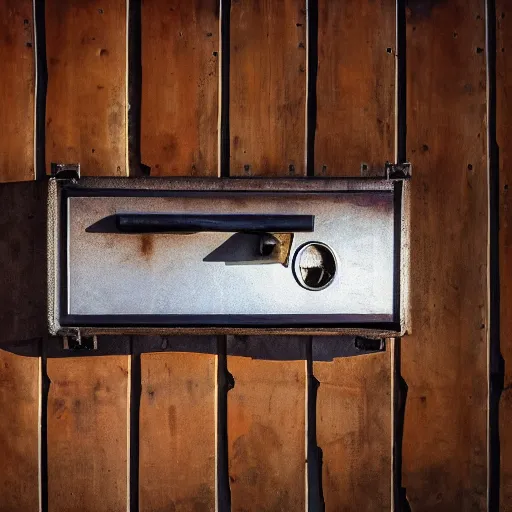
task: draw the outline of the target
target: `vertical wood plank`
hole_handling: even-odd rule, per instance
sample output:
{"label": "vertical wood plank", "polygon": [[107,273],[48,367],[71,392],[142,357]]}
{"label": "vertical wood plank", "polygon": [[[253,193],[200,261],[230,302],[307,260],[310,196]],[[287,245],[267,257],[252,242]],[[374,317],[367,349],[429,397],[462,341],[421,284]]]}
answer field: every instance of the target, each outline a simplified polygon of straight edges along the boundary
{"label": "vertical wood plank", "polygon": [[316,175],[359,176],[364,163],[369,172],[382,169],[386,161],[394,160],[395,37],[395,0],[358,0],[339,2],[318,0],[318,66],[316,86],[317,113],[314,167]]}
{"label": "vertical wood plank", "polygon": [[[127,39],[127,0],[47,0],[45,6],[48,77],[46,116],[46,162],[80,162],[82,175],[127,175],[127,75],[126,71]],[[128,425],[130,360],[128,356],[66,357],[48,359],[47,371],[50,382],[47,416],[48,458],[48,502],[50,510],[76,510],[105,511],[126,510],[128,501]]]}
{"label": "vertical wood plank", "polygon": [[391,364],[392,351],[390,346],[385,352],[346,358],[335,358],[331,361],[316,361],[316,355],[323,343],[321,338],[315,337],[313,341],[313,362],[314,374],[319,383],[317,394],[317,443],[323,453],[323,492],[326,511],[351,510],[366,511],[391,510],[391,441],[392,437]]}
{"label": "vertical wood plank", "polygon": [[[230,175],[235,176],[305,176],[306,44],[306,6],[303,0],[286,0],[281,2],[273,0],[238,0],[231,3],[230,57]],[[246,338],[228,337],[227,366],[234,380],[234,388],[228,392],[228,460],[232,511],[241,511],[256,505],[263,510],[305,510],[305,341],[295,337],[286,339],[250,337]],[[278,358],[280,344],[286,357]]]}
{"label": "vertical wood plank", "polygon": [[40,338],[46,331],[45,315],[46,301],[45,262],[46,252],[46,204],[45,183],[33,182],[0,184],[0,252],[2,263],[0,270],[0,348],[0,451],[2,463],[0,467],[0,511],[23,510],[38,510],[39,504],[38,496],[40,385]]}
{"label": "vertical wood plank", "polygon": [[129,360],[127,356],[104,356],[57,359],[47,359],[47,371],[50,384],[48,399],[47,433],[48,447],[48,509],[56,512],[74,510],[101,512],[126,511],[128,494],[127,483],[127,423],[129,403]]}
{"label": "vertical wood plank", "polygon": [[451,2],[408,2],[407,21],[407,89],[408,158],[413,162],[414,176],[411,182],[411,291],[412,335],[402,342],[402,373],[408,385],[403,447],[403,482],[411,508],[416,511],[486,510],[487,400],[487,220],[486,109],[485,15],[483,0],[455,0]]}
{"label": "vertical wood plank", "polygon": [[305,0],[236,0],[231,3],[230,66],[230,137],[231,141],[230,174],[234,176],[281,176],[294,175],[301,176],[305,174],[306,25],[306,9]]}
{"label": "vertical wood plank", "polygon": [[[157,340],[173,353],[154,353],[141,355],[141,367],[142,379],[140,409],[140,479],[140,511],[171,510],[196,511],[215,510],[215,462],[216,444],[215,433],[216,365],[215,356],[217,344],[215,337],[165,338]],[[201,350],[205,353],[187,353]]]}
{"label": "vertical wood plank", "polygon": [[127,175],[127,72],[126,68],[127,52],[127,13],[126,0],[46,0],[46,31],[48,78],[46,110],[46,158],[48,169],[51,162],[80,163],[82,175],[112,176]]}
{"label": "vertical wood plank", "polygon": [[[314,170],[316,176],[361,176],[361,164],[366,164],[368,173],[383,168],[384,162],[394,160],[395,106],[395,1],[381,0],[376,2],[366,1],[331,2],[318,0],[318,72],[316,85],[317,117],[314,154]],[[318,382],[316,420],[317,443],[323,454],[322,475],[323,497],[327,511],[348,510],[383,510],[391,508],[392,430],[392,349],[389,343],[384,352],[350,358],[333,358],[332,362],[315,360],[315,353],[320,351],[322,339],[315,337],[313,343],[313,373]]]}
{"label": "vertical wood plank", "polygon": [[39,487],[38,483],[39,467],[39,405],[40,383],[40,357],[26,357],[0,349],[0,452],[2,456],[2,463],[0,467],[0,511],[5,512],[10,511],[39,510]]}
{"label": "vertical wood plank", "polygon": [[35,44],[32,0],[6,0],[0,3],[0,60],[2,64],[2,78],[0,82],[0,124],[2,128],[2,135],[0,139],[0,182],[25,181],[35,179],[34,156],[34,123],[35,79]]}
{"label": "vertical wood plank", "polygon": [[[143,163],[151,167],[151,175],[218,176],[218,111],[220,43],[218,1],[212,0],[187,2],[178,0],[172,2],[143,0],[142,5],[142,81],[141,150]],[[216,364],[217,342],[209,338],[184,339],[164,338],[160,341],[174,353],[147,354],[141,356],[142,387],[140,409],[140,466],[139,477],[140,511],[150,511],[169,508],[179,510],[214,510],[216,505]]]}
{"label": "vertical wood plank", "polygon": [[512,223],[510,219],[512,208],[512,198],[509,190],[512,185],[512,145],[509,140],[512,123],[512,36],[511,32],[512,6],[504,0],[498,0],[496,4],[497,42],[496,69],[497,103],[497,140],[499,148],[500,217],[499,233],[500,285],[500,342],[502,355],[505,361],[504,390],[501,397],[499,412],[499,432],[501,456],[500,469],[500,509],[504,512],[512,511],[512,436],[509,428],[512,423],[512,342],[510,336],[512,325]]}
{"label": "vertical wood plank", "polygon": [[151,167],[151,175],[218,176],[218,113],[219,51],[219,0],[143,0],[142,5],[142,95],[141,144],[142,162]]}
{"label": "vertical wood plank", "polygon": [[251,509],[293,511],[305,510],[305,389],[306,369],[305,365],[306,337],[286,337],[228,336],[227,351],[228,355],[227,364],[234,381],[234,387],[228,392],[228,452],[232,510],[240,512]]}
{"label": "vertical wood plank", "polygon": [[[220,47],[218,1],[212,0],[187,2],[178,0],[172,2],[143,0],[142,5],[142,74],[141,152],[143,164],[151,166],[150,175],[218,176],[218,108]],[[146,354],[141,356],[142,387],[140,409],[140,466],[139,477],[140,511],[150,511],[167,508],[179,510],[214,510],[216,502],[216,360],[217,346],[216,339],[206,338],[184,339],[164,337],[161,341],[172,353]]]}

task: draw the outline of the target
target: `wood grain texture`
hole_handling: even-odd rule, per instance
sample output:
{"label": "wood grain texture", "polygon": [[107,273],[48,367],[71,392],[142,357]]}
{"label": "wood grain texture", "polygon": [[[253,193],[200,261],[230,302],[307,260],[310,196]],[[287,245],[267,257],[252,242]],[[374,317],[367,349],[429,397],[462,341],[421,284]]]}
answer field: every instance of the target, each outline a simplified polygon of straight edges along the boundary
{"label": "wood grain texture", "polygon": [[323,340],[317,336],[313,340],[313,363],[314,375],[319,383],[317,394],[317,443],[323,452],[322,483],[326,511],[355,510],[362,511],[391,510],[391,462],[392,418],[391,389],[391,350],[389,346],[385,352],[346,358],[335,358],[331,361],[317,361],[314,354],[320,351]]}
{"label": "wood grain texture", "polygon": [[497,26],[497,83],[497,140],[499,148],[500,216],[499,236],[500,252],[500,345],[505,364],[504,390],[501,397],[499,412],[500,429],[499,430],[501,455],[500,488],[500,510],[507,512],[512,511],[512,434],[509,429],[512,422],[512,341],[510,337],[512,326],[512,197],[509,189],[512,185],[512,145],[509,139],[512,125],[512,6],[506,0],[498,0],[496,4]]}
{"label": "wood grain texture", "polygon": [[47,435],[48,443],[48,508],[54,512],[77,510],[95,512],[127,511],[127,424],[129,401],[129,359],[125,356],[104,356],[48,359],[47,371],[50,382],[48,401]]}
{"label": "wood grain texture", "polygon": [[126,17],[126,0],[47,0],[46,5],[46,33],[48,77],[48,85],[46,107],[46,159],[48,170],[51,162],[80,163],[82,175],[112,176],[128,174],[126,148],[127,140]]}
{"label": "wood grain texture", "polygon": [[2,78],[0,82],[0,124],[2,128],[2,135],[0,139],[0,182],[25,181],[35,179],[34,156],[34,138],[35,64],[35,51],[33,13],[33,4],[31,0],[5,0],[0,3],[0,60],[2,64]]}
{"label": "wood grain texture", "polygon": [[306,33],[305,0],[234,0],[231,5],[230,76],[230,163],[231,175],[251,176],[304,175],[305,171]]}
{"label": "wood grain texture", "polygon": [[317,114],[314,163],[315,175],[340,176],[360,176],[362,164],[366,164],[368,171],[382,170],[386,161],[394,161],[395,38],[395,0],[356,0],[341,2],[318,0],[318,69],[316,85],[317,91]]}
{"label": "wood grain texture", "polygon": [[[316,423],[317,444],[322,451],[322,487],[326,511],[351,510],[369,511],[390,509],[391,505],[392,401],[392,353],[391,346],[387,346],[385,351],[372,354],[341,358],[336,356],[337,344],[346,343],[341,337],[338,342],[330,338],[325,340],[314,336],[312,349],[313,357],[313,373],[319,384],[316,403]],[[332,353],[331,359],[325,356]]]}
{"label": "wood grain texture", "polygon": [[0,451],[2,463],[0,467],[0,512],[39,510],[39,484],[38,480],[39,460],[39,419],[40,357],[27,357],[0,350]]}
{"label": "wood grain texture", "polygon": [[[277,1],[273,0],[237,0],[231,3],[230,64],[230,171],[232,176],[305,176],[305,99],[306,93],[305,2],[296,0]],[[228,460],[232,510],[240,512],[254,508],[261,510],[305,510],[305,401],[306,389],[305,338],[230,337],[227,343],[227,367],[234,380],[234,388],[228,392]]]}
{"label": "wood grain texture", "polygon": [[143,0],[142,5],[142,85],[141,144],[142,162],[151,167],[151,175],[160,176],[174,175],[187,176],[218,176],[218,143],[219,45],[219,2],[215,0]]}
{"label": "wood grain texture", "polygon": [[402,344],[402,373],[408,385],[403,448],[403,482],[412,511],[486,510],[487,320],[487,221],[485,12],[483,0],[455,0],[450,2],[408,2],[407,19],[407,113],[408,157],[413,164],[414,176],[411,182],[411,289],[412,333]]}
{"label": "wood grain texture", "polygon": [[[318,40],[317,115],[314,155],[314,168],[316,176],[361,176],[361,164],[366,164],[369,173],[383,168],[385,161],[394,159],[395,3],[387,0],[336,2],[320,0],[318,6]],[[392,499],[391,491],[392,415],[391,399],[392,381],[392,352],[389,345],[385,352],[351,358],[335,358],[330,361],[315,360],[315,353],[320,353],[322,344],[334,342],[315,337],[313,343],[313,375],[319,382],[316,405],[317,443],[323,454],[322,476],[323,496],[327,511],[350,510],[390,510]],[[334,349],[327,344],[322,351]]]}
{"label": "wood grain texture", "polygon": [[[140,511],[171,510],[190,512],[215,510],[215,453],[216,449],[215,428],[216,378],[215,355],[207,353],[197,354],[176,352],[143,354],[141,360],[142,384],[140,410],[140,482]],[[216,347],[216,341],[214,337],[212,346]],[[168,339],[172,349],[173,339]]]}
{"label": "wood grain texture", "polygon": [[234,380],[234,387],[228,392],[228,449],[232,510],[238,512],[250,510],[281,511],[294,511],[305,510],[305,416],[306,370],[305,361],[306,337],[256,337],[228,336],[228,369]]}

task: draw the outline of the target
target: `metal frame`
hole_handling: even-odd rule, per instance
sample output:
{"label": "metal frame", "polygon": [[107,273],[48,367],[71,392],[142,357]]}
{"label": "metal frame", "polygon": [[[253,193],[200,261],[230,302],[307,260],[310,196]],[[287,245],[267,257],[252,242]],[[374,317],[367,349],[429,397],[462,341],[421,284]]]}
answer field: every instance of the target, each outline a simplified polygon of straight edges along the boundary
{"label": "metal frame", "polygon": [[[272,179],[257,179],[129,178],[85,178],[67,181],[51,178],[49,182],[48,207],[48,319],[50,333],[54,335],[139,334],[343,334],[380,338],[404,335],[407,331],[408,306],[409,240],[407,205],[407,180],[397,179],[328,179],[324,178]],[[67,250],[59,250],[67,244],[66,205],[67,198],[73,196],[94,196],[107,197],[123,195],[146,196],[201,195],[215,193],[262,195],[271,193],[294,194],[302,193],[317,194],[356,191],[390,191],[394,193],[395,203],[395,254],[400,255],[395,260],[395,300],[392,317],[387,315],[219,315],[206,316],[176,315],[117,315],[109,316],[69,315],[63,306],[67,301],[66,279],[67,263]]]}

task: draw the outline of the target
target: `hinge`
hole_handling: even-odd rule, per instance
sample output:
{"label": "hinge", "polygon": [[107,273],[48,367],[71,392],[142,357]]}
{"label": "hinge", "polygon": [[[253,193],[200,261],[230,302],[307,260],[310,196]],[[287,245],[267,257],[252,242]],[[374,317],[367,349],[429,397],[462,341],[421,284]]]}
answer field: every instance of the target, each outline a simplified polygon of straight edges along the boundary
{"label": "hinge", "polygon": [[51,162],[51,174],[54,179],[58,181],[63,181],[75,183],[80,179],[80,164],[78,163],[69,164],[59,163],[55,163]]}
{"label": "hinge", "polygon": [[385,168],[386,179],[391,180],[402,180],[411,178],[412,167],[410,163],[406,162],[399,164],[392,164],[386,161]]}
{"label": "hinge", "polygon": [[79,329],[74,329],[69,331],[69,333],[63,337],[63,348],[67,350],[97,350],[97,336],[90,336],[86,337],[82,336]]}
{"label": "hinge", "polygon": [[381,178],[391,180],[400,180],[409,179],[411,176],[412,167],[410,163],[406,162],[405,163],[397,164],[386,162],[383,167],[371,167],[365,163],[361,163],[361,177],[366,178]]}

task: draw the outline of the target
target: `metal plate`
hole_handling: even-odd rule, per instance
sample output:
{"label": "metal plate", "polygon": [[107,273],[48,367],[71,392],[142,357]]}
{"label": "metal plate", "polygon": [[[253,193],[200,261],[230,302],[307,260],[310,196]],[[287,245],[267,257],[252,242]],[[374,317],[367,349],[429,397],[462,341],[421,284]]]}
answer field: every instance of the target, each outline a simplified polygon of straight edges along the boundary
{"label": "metal plate", "polygon": [[[400,329],[400,271],[401,203],[401,184],[384,181],[358,187],[356,182],[343,185],[337,190],[323,181],[311,180],[309,186],[292,182],[269,189],[247,182],[233,186],[220,185],[224,180],[212,180],[202,187],[163,183],[127,188],[126,180],[119,181],[120,187],[111,187],[117,180],[109,180],[107,188],[101,187],[101,180],[92,181],[82,180],[80,185],[64,187],[59,192],[60,217],[56,215],[58,242],[55,283],[57,323],[61,326],[102,327],[135,327],[220,326],[224,327],[359,326]],[[315,215],[314,233],[294,233],[288,265],[255,256],[259,235],[245,233],[204,232],[192,234],[134,234],[120,233],[106,221],[115,214],[129,212],[188,214],[234,214]],[[328,246],[336,257],[336,274],[330,285],[320,290],[310,290],[300,284],[293,270],[293,257],[308,242],[319,242]]]}

